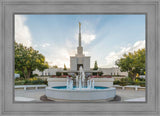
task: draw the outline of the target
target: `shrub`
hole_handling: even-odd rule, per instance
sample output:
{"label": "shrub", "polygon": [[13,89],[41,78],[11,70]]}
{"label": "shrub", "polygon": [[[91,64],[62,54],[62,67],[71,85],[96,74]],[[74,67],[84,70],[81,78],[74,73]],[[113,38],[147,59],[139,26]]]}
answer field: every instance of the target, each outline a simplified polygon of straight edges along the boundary
{"label": "shrub", "polygon": [[68,75],[68,73],[66,72],[64,72],[63,75]]}
{"label": "shrub", "polygon": [[101,76],[103,75],[103,72],[99,72],[98,75]]}
{"label": "shrub", "polygon": [[136,85],[140,85],[140,83],[139,79],[136,79],[135,82]]}
{"label": "shrub", "polygon": [[15,85],[24,85],[24,81],[15,81]]}
{"label": "shrub", "polygon": [[61,72],[56,72],[56,76],[61,76]]}
{"label": "shrub", "polygon": [[145,79],[143,78],[139,78],[140,81],[145,81]]}
{"label": "shrub", "polygon": [[31,81],[27,79],[24,81],[24,85],[31,85]]}
{"label": "shrub", "polygon": [[145,79],[137,78],[136,78],[134,82],[130,77],[125,77],[127,78],[122,78],[118,81],[119,80],[116,80],[112,83],[117,84],[122,86],[129,85],[139,85],[143,87],[145,86]]}
{"label": "shrub", "polygon": [[39,75],[37,74],[33,74],[29,77],[34,78],[32,77],[37,77]]}
{"label": "shrub", "polygon": [[127,82],[129,80],[127,76],[126,78],[121,78],[120,81],[126,81]]}
{"label": "shrub", "polygon": [[115,85],[119,85],[120,83],[120,81],[118,80],[116,80],[112,83]]}
{"label": "shrub", "polygon": [[144,82],[140,82],[140,86],[143,87],[145,87],[145,82],[143,81]]}
{"label": "shrub", "polygon": [[93,72],[92,75],[97,75],[97,72]]}
{"label": "shrub", "polygon": [[44,81],[43,79],[43,83],[46,85],[48,85],[48,82],[46,78]]}
{"label": "shrub", "polygon": [[24,79],[23,77],[22,77],[18,78],[16,78],[15,81],[25,80]]}
{"label": "shrub", "polygon": [[15,85],[33,85],[44,84],[48,85],[48,83],[47,79],[43,80],[44,79],[36,78],[35,77],[33,78],[28,79],[17,81],[15,81]]}
{"label": "shrub", "polygon": [[121,81],[119,85],[122,86],[126,86],[127,84],[127,82],[123,81]]}
{"label": "shrub", "polygon": [[135,85],[135,82],[133,81],[128,81],[128,85]]}

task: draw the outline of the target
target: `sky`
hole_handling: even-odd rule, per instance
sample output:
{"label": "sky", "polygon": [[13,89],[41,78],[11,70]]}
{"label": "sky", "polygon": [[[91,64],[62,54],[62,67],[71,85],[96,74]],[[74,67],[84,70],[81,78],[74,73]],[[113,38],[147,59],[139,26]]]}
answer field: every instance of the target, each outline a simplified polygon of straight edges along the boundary
{"label": "sky", "polygon": [[15,15],[15,41],[24,45],[28,47],[32,46],[35,50],[39,50],[39,52],[45,56],[46,60],[50,66],[56,65],[59,67],[64,67],[64,63],[70,69],[70,56],[74,56],[77,52],[78,42],[79,22],[81,22],[82,41],[83,51],[86,56],[91,56],[91,68],[94,66],[94,62],[97,61],[99,67],[108,68],[115,67],[115,61],[121,58],[124,53],[133,52],[139,49],[145,48],[145,15],[141,14],[135,15],[124,14],[112,15],[114,14],[96,15],[65,15],[57,14],[59,15],[52,14],[48,15],[44,14],[38,15],[32,14],[34,15]]}

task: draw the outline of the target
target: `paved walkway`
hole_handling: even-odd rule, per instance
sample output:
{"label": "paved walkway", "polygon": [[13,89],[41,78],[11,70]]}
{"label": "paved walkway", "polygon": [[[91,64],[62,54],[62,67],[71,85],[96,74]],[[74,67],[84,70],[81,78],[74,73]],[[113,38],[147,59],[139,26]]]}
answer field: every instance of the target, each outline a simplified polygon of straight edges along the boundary
{"label": "paved walkway", "polygon": [[[17,97],[22,97],[26,98],[33,99],[36,101],[40,101],[40,97],[44,95],[45,95],[45,89],[31,90],[25,90],[19,89],[15,89],[15,96],[17,100],[19,98]],[[139,91],[131,90],[125,90],[117,89],[116,91],[116,95],[121,96],[121,101],[129,100],[130,99],[134,99],[141,98],[145,97],[145,91],[143,90]]]}
{"label": "paved walkway", "polygon": [[15,97],[22,97],[35,99],[35,101],[40,101],[40,97],[43,95],[45,95],[45,89],[41,89],[35,90],[36,89],[30,90],[16,89],[15,90]]}
{"label": "paved walkway", "polygon": [[117,95],[120,96],[121,96],[121,101],[125,101],[126,100],[140,98],[145,97],[145,90],[136,91],[134,90],[125,90],[117,89],[116,92]]}

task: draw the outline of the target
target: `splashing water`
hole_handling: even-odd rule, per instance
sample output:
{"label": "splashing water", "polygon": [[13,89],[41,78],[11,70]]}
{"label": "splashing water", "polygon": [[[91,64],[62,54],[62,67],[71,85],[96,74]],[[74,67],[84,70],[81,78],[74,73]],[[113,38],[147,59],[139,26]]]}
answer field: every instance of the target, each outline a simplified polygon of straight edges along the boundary
{"label": "splashing water", "polygon": [[[74,88],[79,90],[84,89],[94,89],[94,80],[89,79],[88,81],[87,79],[87,87],[85,87],[85,73],[81,65],[80,69],[79,74],[80,75],[76,76],[76,88]],[[73,89],[73,80],[71,78],[67,77],[67,89]]]}

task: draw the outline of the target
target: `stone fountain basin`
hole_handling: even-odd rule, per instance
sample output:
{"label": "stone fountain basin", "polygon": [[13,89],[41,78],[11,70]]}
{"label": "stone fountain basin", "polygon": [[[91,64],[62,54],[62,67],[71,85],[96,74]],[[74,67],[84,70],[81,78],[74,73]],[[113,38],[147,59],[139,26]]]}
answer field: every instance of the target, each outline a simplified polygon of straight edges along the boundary
{"label": "stone fountain basin", "polygon": [[116,95],[116,89],[111,87],[109,87],[105,89],[80,89],[82,90],[74,89],[57,89],[53,87],[46,87],[46,96],[49,98],[47,99],[58,100],[56,101],[61,100],[112,100]]}

